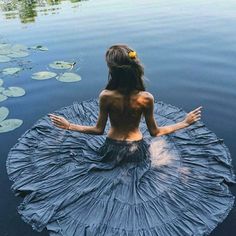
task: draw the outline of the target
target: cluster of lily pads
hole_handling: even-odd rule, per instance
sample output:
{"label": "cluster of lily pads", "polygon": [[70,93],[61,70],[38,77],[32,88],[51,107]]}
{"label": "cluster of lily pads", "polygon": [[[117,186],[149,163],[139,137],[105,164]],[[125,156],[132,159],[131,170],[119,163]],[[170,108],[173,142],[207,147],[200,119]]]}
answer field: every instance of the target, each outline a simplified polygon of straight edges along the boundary
{"label": "cluster of lily pads", "polygon": [[[73,82],[80,81],[81,79],[81,78],[78,74],[70,72],[64,72],[63,74],[59,75],[56,74],[58,73],[47,71],[39,71],[41,72],[37,72],[32,75],[32,79],[39,80],[43,80],[50,79],[55,77],[58,81],[65,82]],[[59,70],[72,69],[75,64],[75,62],[59,61],[55,61],[51,63],[50,62],[49,67]]]}
{"label": "cluster of lily pads", "polygon": [[[9,62],[14,58],[26,57],[30,54],[28,49],[30,49],[42,51],[48,51],[48,48],[44,46],[40,45],[33,46],[27,48],[26,46],[19,44],[12,45],[12,44],[5,43],[1,43],[0,46],[0,63]],[[55,77],[58,81],[65,82],[74,82],[79,81],[82,79],[81,78],[78,74],[70,72],[66,72],[62,74],[58,75],[57,73],[49,71],[39,71],[41,72],[37,72],[32,75],[32,79],[39,80],[43,80],[50,79]],[[49,67],[50,67],[57,70],[61,70],[72,69],[76,63],[75,62],[59,61],[55,61],[51,63],[50,62]],[[13,67],[9,68],[5,68],[2,72],[3,75],[12,75],[19,72],[22,69],[18,67]]]}
{"label": "cluster of lily pads", "polygon": [[0,61],[1,63],[6,62],[10,62],[12,59],[24,57],[28,56],[29,54],[28,48],[26,46],[19,44],[14,44],[14,45],[6,43],[1,43],[0,46]]}
{"label": "cluster of lily pads", "polygon": [[47,51],[48,49],[48,48],[41,45],[31,46],[33,47],[27,47],[24,45],[18,44],[0,43],[0,63],[9,62],[13,59],[18,58],[26,57],[30,55],[30,53],[29,49],[44,51]]}
{"label": "cluster of lily pads", "polygon": [[[0,63],[5,63],[15,61],[21,58],[26,57],[30,55],[30,50],[44,51],[48,51],[47,47],[40,45],[29,47],[19,44],[0,43]],[[77,74],[69,71],[62,73],[55,72],[51,71],[41,71],[32,74],[31,78],[35,80],[45,80],[49,79],[54,78],[61,82],[76,82],[81,80],[81,77]],[[17,119],[4,119],[9,115],[9,110],[5,107],[0,107],[0,133],[7,132],[19,127],[24,121]],[[19,97],[25,95],[25,90],[20,87],[13,86],[6,88],[3,87],[4,80],[0,79],[0,102],[4,101],[10,97]],[[51,63],[50,62],[49,67],[55,70],[70,70],[74,68],[75,62],[60,61],[55,61]],[[19,67],[8,67],[0,70],[0,75],[5,76],[12,76],[19,73],[23,69]]]}

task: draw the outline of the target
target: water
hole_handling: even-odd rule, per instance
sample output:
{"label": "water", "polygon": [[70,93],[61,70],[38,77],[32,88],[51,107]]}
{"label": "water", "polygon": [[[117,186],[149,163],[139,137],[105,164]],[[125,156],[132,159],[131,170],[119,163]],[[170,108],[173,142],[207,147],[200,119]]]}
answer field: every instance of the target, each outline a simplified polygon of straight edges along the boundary
{"label": "water", "polygon": [[[26,95],[18,98],[9,98],[0,104],[9,108],[11,118],[18,118],[24,121],[23,125],[14,131],[0,135],[1,143],[0,175],[2,188],[0,206],[0,229],[1,235],[8,236],[22,235],[27,236],[39,235],[46,236],[47,232],[37,233],[21,220],[15,208],[21,200],[16,199],[10,190],[11,183],[6,175],[5,162],[9,149],[15,144],[24,131],[30,128],[34,122],[44,115],[61,107],[69,105],[75,100],[80,101],[95,97],[104,87],[107,81],[107,70],[104,58],[104,53],[109,46],[116,43],[127,43],[135,49],[145,66],[145,70],[147,89],[155,95],[156,99],[181,107],[187,111],[200,105],[204,106],[202,119],[209,129],[215,132],[219,138],[223,138],[225,143],[229,148],[233,158],[233,163],[236,167],[236,150],[235,143],[236,117],[235,113],[236,107],[236,82],[235,78],[236,70],[235,60],[236,56],[236,33],[235,29],[236,21],[236,1],[232,0],[225,1],[215,0],[136,0],[129,0],[69,1],[8,1],[0,1],[0,41],[26,45],[26,46],[43,45],[50,49],[46,52],[32,52],[30,56],[23,59],[25,70],[13,78],[4,78],[4,86],[22,86],[26,91]],[[82,80],[76,83],[61,83],[54,79],[42,81],[35,81],[30,78],[32,73],[43,70],[49,70],[48,64],[55,60],[76,61],[77,65],[74,71],[81,75]],[[234,208],[226,220],[213,231],[212,236],[235,236],[233,225],[236,219],[236,208]],[[11,63],[0,63],[0,69],[17,64]],[[231,189],[236,195],[236,187]]]}

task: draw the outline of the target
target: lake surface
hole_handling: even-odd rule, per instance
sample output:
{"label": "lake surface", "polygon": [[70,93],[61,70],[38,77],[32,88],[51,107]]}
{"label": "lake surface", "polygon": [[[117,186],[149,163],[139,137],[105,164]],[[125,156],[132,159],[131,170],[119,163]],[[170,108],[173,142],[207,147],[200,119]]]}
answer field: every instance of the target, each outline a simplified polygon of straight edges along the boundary
{"label": "lake surface", "polygon": [[[49,51],[37,51],[31,50],[30,56],[4,63],[0,63],[0,70],[7,67],[20,65],[24,70],[13,76],[3,76],[4,86],[16,86],[23,87],[26,92],[24,96],[5,100],[0,102],[0,106],[8,107],[10,111],[9,117],[22,119],[24,123],[18,128],[10,132],[0,134],[1,155],[0,164],[1,191],[0,200],[0,235],[7,236],[18,236],[49,235],[46,231],[39,233],[32,230],[30,226],[23,222],[15,209],[22,200],[14,197],[10,189],[11,183],[8,179],[5,168],[5,163],[8,151],[16,143],[18,138],[40,118],[46,114],[77,101],[81,101],[96,97],[104,87],[107,81],[107,70],[103,55],[110,45],[118,43],[125,43],[133,47],[137,52],[145,67],[146,83],[148,90],[155,95],[156,99],[175,105],[189,111],[199,105],[203,106],[202,121],[224,141],[231,153],[233,160],[233,164],[236,168],[236,147],[235,143],[236,129],[236,22],[236,1],[230,0],[225,1],[219,0],[135,0],[63,1],[32,1],[28,0],[16,1],[0,0],[0,43],[22,44],[28,47],[39,45],[47,47]],[[49,68],[48,64],[56,60],[73,61],[77,63],[72,70],[81,76],[83,80],[72,83],[64,83],[54,79],[39,81],[31,79],[32,73],[48,70],[55,71]],[[212,232],[212,236],[235,236],[236,209],[234,208],[225,221]],[[232,191],[236,196],[236,187],[232,187]]]}

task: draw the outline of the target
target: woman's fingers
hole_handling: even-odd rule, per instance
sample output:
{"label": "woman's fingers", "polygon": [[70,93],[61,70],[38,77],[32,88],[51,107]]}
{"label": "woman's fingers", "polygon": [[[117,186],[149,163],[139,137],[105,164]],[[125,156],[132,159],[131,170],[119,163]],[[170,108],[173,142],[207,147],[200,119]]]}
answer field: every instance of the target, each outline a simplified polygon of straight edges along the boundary
{"label": "woman's fingers", "polygon": [[52,122],[57,125],[61,125],[61,122],[55,121]]}
{"label": "woman's fingers", "polygon": [[48,114],[52,122],[55,126],[60,128],[65,129],[66,125],[65,122],[65,118],[61,116],[59,116],[52,114]]}
{"label": "woman's fingers", "polygon": [[54,118],[53,118],[50,120],[54,123],[56,123],[60,124],[61,122],[58,120]]}
{"label": "woman's fingers", "polygon": [[60,128],[64,128],[64,126],[60,124],[56,123],[54,123],[55,126]]}
{"label": "woman's fingers", "polygon": [[199,107],[191,111],[191,113],[196,113],[201,112],[202,106]]}
{"label": "woman's fingers", "polygon": [[52,117],[51,119],[52,121],[56,121],[60,122],[60,120],[61,119]]}
{"label": "woman's fingers", "polygon": [[197,108],[192,111],[194,111],[202,109],[202,106],[201,106],[197,107]]}
{"label": "woman's fingers", "polygon": [[49,114],[49,118],[50,117],[52,121],[59,122],[61,122],[62,117],[54,115],[55,114]]}
{"label": "woman's fingers", "polygon": [[49,117],[52,118],[56,119],[60,119],[61,117],[53,114],[49,114]]}

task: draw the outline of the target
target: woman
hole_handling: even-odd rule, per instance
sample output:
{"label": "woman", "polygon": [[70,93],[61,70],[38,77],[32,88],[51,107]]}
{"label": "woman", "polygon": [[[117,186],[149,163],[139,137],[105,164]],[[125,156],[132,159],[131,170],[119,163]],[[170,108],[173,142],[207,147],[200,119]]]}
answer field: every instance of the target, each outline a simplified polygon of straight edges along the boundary
{"label": "woman", "polygon": [[187,127],[201,118],[201,107],[199,107],[187,114],[184,120],[176,124],[162,127],[158,127],[153,115],[154,101],[153,95],[145,90],[143,79],[144,71],[135,51],[125,45],[114,45],[109,48],[106,53],[106,60],[109,70],[109,75],[110,79],[105,90],[102,91],[99,96],[100,108],[98,119],[96,126],[85,126],[76,124],[72,124],[64,118],[50,113],[49,115],[53,122],[57,127],[92,134],[103,134],[105,129],[106,123],[109,115],[111,127],[107,135],[107,137],[118,140],[128,140],[130,141],[142,139],[142,134],[139,129],[139,123],[142,115],[144,115],[147,126],[151,136],[158,136],[168,134],[180,129]]}
{"label": "woman", "polygon": [[[25,132],[14,147],[10,150],[7,161],[7,171],[10,179],[14,181],[12,189],[16,195],[25,196],[24,200],[17,209],[23,220],[32,225],[33,229],[39,231],[47,228],[51,236],[191,236],[208,235],[227,215],[234,205],[234,197],[229,190],[226,184],[235,183],[235,179],[228,150],[220,138],[219,139],[200,122],[201,114],[201,106],[186,114],[183,110],[161,102],[157,103],[149,92],[145,91],[143,80],[144,71],[135,51],[124,45],[113,45],[106,53],[106,59],[109,70],[109,80],[105,89],[100,93],[99,98],[74,104],[42,118],[29,130]],[[156,117],[161,124],[160,128],[156,122]],[[98,120],[95,114],[99,110]],[[109,129],[106,133],[106,125]]]}

